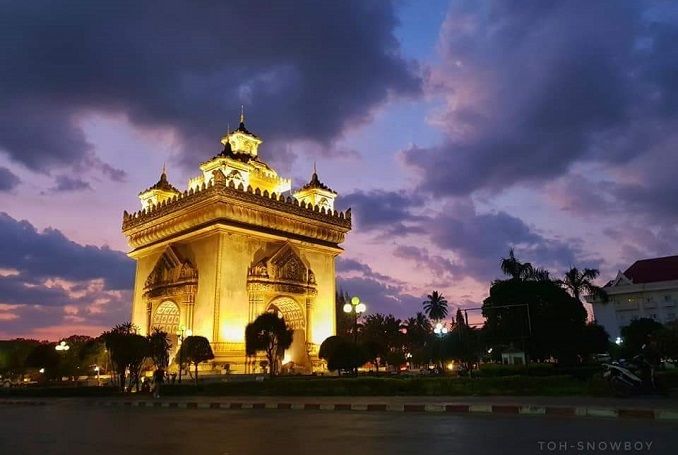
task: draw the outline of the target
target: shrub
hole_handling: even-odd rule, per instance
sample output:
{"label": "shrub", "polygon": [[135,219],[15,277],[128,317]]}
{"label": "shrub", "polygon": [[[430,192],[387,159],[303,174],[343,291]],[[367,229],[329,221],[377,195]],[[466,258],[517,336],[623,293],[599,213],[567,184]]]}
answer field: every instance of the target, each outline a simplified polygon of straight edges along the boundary
{"label": "shrub", "polygon": [[473,374],[479,377],[498,377],[524,375],[543,377],[557,374],[553,364],[541,363],[529,363],[526,369],[526,365],[507,365],[501,364],[488,363],[484,364],[481,364],[479,370]]}

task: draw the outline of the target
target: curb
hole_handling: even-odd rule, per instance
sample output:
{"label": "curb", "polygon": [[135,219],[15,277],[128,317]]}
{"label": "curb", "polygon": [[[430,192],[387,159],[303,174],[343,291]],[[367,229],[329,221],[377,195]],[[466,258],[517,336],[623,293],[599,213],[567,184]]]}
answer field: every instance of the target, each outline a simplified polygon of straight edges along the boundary
{"label": "curb", "polygon": [[0,406],[5,405],[13,405],[36,406],[43,406],[48,404],[49,403],[43,401],[23,400],[0,400]]}
{"label": "curb", "polygon": [[533,415],[563,417],[586,417],[620,419],[634,419],[664,421],[678,421],[678,410],[638,409],[623,409],[555,406],[535,406],[480,404],[383,404],[376,403],[372,404],[340,403],[335,404],[275,402],[183,402],[161,401],[143,401],[97,401],[92,404],[96,406],[130,408],[168,408],[191,409],[219,409],[242,410],[256,409],[263,410],[307,410],[340,411],[383,412],[429,413],[492,415]]}

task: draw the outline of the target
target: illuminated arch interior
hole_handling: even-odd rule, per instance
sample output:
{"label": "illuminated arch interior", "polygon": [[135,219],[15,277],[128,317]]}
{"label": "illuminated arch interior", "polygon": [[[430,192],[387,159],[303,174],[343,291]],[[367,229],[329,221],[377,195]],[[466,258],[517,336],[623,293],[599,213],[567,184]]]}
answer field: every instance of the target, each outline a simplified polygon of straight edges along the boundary
{"label": "illuminated arch interior", "polygon": [[158,328],[170,334],[174,334],[179,329],[180,321],[180,311],[178,306],[172,301],[163,301],[157,308],[153,316],[152,321],[151,328]]}

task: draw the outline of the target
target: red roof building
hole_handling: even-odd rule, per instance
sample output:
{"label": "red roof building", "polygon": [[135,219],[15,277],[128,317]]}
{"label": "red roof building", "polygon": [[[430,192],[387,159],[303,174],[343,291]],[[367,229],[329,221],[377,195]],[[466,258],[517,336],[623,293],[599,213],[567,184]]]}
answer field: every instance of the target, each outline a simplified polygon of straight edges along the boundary
{"label": "red roof building", "polygon": [[629,324],[632,320],[642,318],[650,318],[664,324],[676,320],[676,315],[678,303],[678,255],[664,257],[645,259],[637,261],[623,272],[619,271],[615,279],[607,283],[604,287],[609,296],[609,303],[603,303],[594,299],[586,299],[592,304],[595,321],[604,326],[612,341],[623,342],[620,337],[621,328]]}

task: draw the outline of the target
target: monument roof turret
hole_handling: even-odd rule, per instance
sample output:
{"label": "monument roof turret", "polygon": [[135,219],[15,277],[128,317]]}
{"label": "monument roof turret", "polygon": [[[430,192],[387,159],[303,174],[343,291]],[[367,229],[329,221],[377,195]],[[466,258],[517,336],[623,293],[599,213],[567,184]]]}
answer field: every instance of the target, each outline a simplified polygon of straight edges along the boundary
{"label": "monument roof turret", "polygon": [[308,183],[301,187],[299,191],[303,191],[313,189],[318,189],[326,191],[336,195],[337,193],[326,185],[320,181],[314,164],[314,171],[312,175],[311,179]]}
{"label": "monument roof turret", "polygon": [[165,167],[163,165],[163,170],[161,175],[159,181],[152,186],[138,194],[143,194],[153,190],[157,190],[169,192],[174,192],[178,194],[181,193],[177,188],[170,184],[167,178]]}

